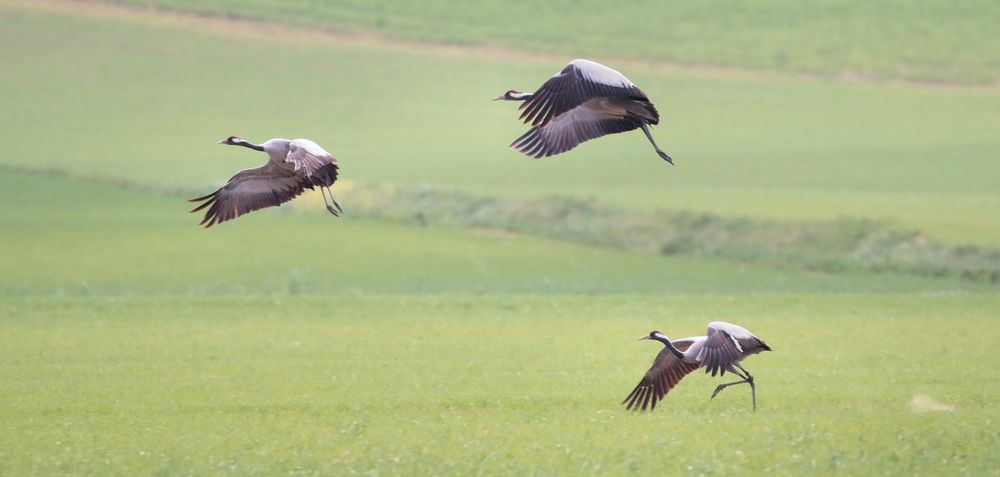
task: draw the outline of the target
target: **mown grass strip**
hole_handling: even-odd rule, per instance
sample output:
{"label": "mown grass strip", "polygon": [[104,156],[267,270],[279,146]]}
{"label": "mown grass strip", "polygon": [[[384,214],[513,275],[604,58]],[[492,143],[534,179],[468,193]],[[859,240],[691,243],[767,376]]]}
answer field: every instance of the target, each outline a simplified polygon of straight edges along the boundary
{"label": "mown grass strip", "polygon": [[980,0],[945,6],[936,1],[898,2],[870,2],[847,0],[831,4],[805,4],[788,0],[767,0],[750,4],[731,1],[709,2],[659,2],[651,0],[624,2],[609,8],[605,2],[594,0],[535,2],[498,0],[477,2],[474,7],[462,8],[451,2],[436,0],[416,3],[397,0],[342,0],[330,3],[301,0],[228,0],[204,3],[194,0],[104,0],[108,3],[211,16],[283,23],[318,29],[332,29],[354,35],[366,34],[427,44],[494,46],[588,56],[643,59],[683,65],[740,68],[853,79],[898,80],[927,83],[996,85],[997,69],[996,52],[997,36],[991,34],[998,11],[996,3]]}

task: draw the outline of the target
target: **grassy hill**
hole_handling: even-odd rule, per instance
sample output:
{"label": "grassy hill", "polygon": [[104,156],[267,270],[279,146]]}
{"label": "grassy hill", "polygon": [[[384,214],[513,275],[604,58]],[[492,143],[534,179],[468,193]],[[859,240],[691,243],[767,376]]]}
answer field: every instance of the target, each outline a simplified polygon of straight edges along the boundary
{"label": "grassy hill", "polygon": [[[41,12],[20,4],[3,15],[4,61],[18,67],[5,70],[0,96],[9,112],[0,119],[8,146],[0,162],[32,168],[49,168],[188,191],[227,179],[233,170],[258,163],[259,157],[213,144],[231,133],[256,141],[277,136],[314,138],[342,159],[345,181],[427,185],[516,198],[558,195],[597,199],[630,207],[704,211],[728,215],[798,220],[861,217],[879,219],[947,241],[995,245],[1000,226],[992,217],[1000,213],[1000,196],[992,178],[999,144],[994,130],[996,90],[939,90],[782,78],[672,71],[628,62],[621,67],[657,101],[665,122],[654,132],[679,165],[671,168],[655,157],[640,133],[613,136],[581,146],[571,154],[535,162],[504,147],[523,131],[512,105],[488,100],[508,88],[534,88],[562,65],[562,61],[510,57],[490,58],[480,54],[298,36],[282,41],[283,30],[246,28],[223,21],[195,22],[97,10]],[[55,135],[66,154],[38,154],[36,148]]]}

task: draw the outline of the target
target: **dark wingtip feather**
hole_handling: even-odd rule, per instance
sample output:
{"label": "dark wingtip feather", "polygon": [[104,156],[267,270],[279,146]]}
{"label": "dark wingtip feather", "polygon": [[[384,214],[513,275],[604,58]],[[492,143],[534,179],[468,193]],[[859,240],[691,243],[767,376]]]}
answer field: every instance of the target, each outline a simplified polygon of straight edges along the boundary
{"label": "dark wingtip feather", "polygon": [[201,204],[197,207],[193,209],[188,212],[189,214],[198,212],[199,211],[209,206],[214,204],[215,202],[214,198],[213,198]]}
{"label": "dark wingtip feather", "polygon": [[191,214],[197,212],[215,203],[218,197],[218,189],[210,194],[197,198],[187,200],[194,203],[205,201],[187,213]]}
{"label": "dark wingtip feather", "polygon": [[190,202],[199,202],[205,200],[206,200],[215,196],[218,194],[218,190],[215,191],[207,195],[200,197],[187,200]]}
{"label": "dark wingtip feather", "polygon": [[625,399],[621,404],[626,404],[626,410],[632,410],[639,411],[639,404],[644,396],[645,388],[642,382],[640,382]]}

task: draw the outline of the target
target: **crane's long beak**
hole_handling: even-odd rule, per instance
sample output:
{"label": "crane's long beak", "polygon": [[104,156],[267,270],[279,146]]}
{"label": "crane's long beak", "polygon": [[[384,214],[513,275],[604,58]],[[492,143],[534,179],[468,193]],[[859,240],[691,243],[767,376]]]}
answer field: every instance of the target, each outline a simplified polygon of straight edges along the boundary
{"label": "crane's long beak", "polygon": [[649,335],[645,335],[641,337],[636,340],[646,340],[650,339]]}
{"label": "crane's long beak", "polygon": [[494,101],[499,100],[503,100],[505,99],[505,95],[501,95],[497,97],[492,99]]}
{"label": "crane's long beak", "polygon": [[217,142],[217,144],[227,144],[227,142],[226,142],[228,138],[224,139],[223,139]]}

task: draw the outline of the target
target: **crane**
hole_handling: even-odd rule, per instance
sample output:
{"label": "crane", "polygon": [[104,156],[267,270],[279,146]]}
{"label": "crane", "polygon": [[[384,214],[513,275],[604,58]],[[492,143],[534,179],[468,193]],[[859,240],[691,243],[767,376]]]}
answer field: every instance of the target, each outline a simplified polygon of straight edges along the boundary
{"label": "crane", "polygon": [[194,213],[209,207],[200,225],[207,228],[262,208],[278,206],[298,196],[306,189],[312,190],[319,187],[328,211],[337,217],[343,212],[329,188],[338,178],[338,166],[335,158],[315,142],[307,139],[271,139],[259,145],[251,143],[236,136],[231,136],[220,141],[219,144],[239,146],[267,153],[269,161],[258,167],[239,171],[223,187],[212,193],[189,201],[202,203],[189,213]]}
{"label": "crane", "polygon": [[664,349],[659,353],[643,378],[623,402],[629,410],[653,410],[658,402],[687,375],[699,368],[704,367],[707,374],[723,376],[728,372],[739,376],[742,380],[718,385],[710,397],[713,398],[727,387],[747,383],[752,390],[753,409],[756,410],[755,386],[753,375],[741,366],[740,362],[748,357],[771,349],[766,343],[745,328],[731,323],[716,321],[708,324],[706,335],[675,340],[671,341],[667,336],[658,331],[653,331],[638,339],[643,340],[655,340],[664,344]]}
{"label": "crane", "polygon": [[493,100],[523,101],[519,109],[523,111],[520,117],[526,124],[531,124],[531,129],[515,140],[510,147],[526,155],[536,158],[551,156],[571,150],[583,142],[609,134],[620,133],[641,128],[660,157],[672,165],[672,158],[658,147],[649,129],[649,125],[659,124],[659,114],[644,92],[618,71],[596,62],[584,59],[575,59],[533,93],[510,90]]}

